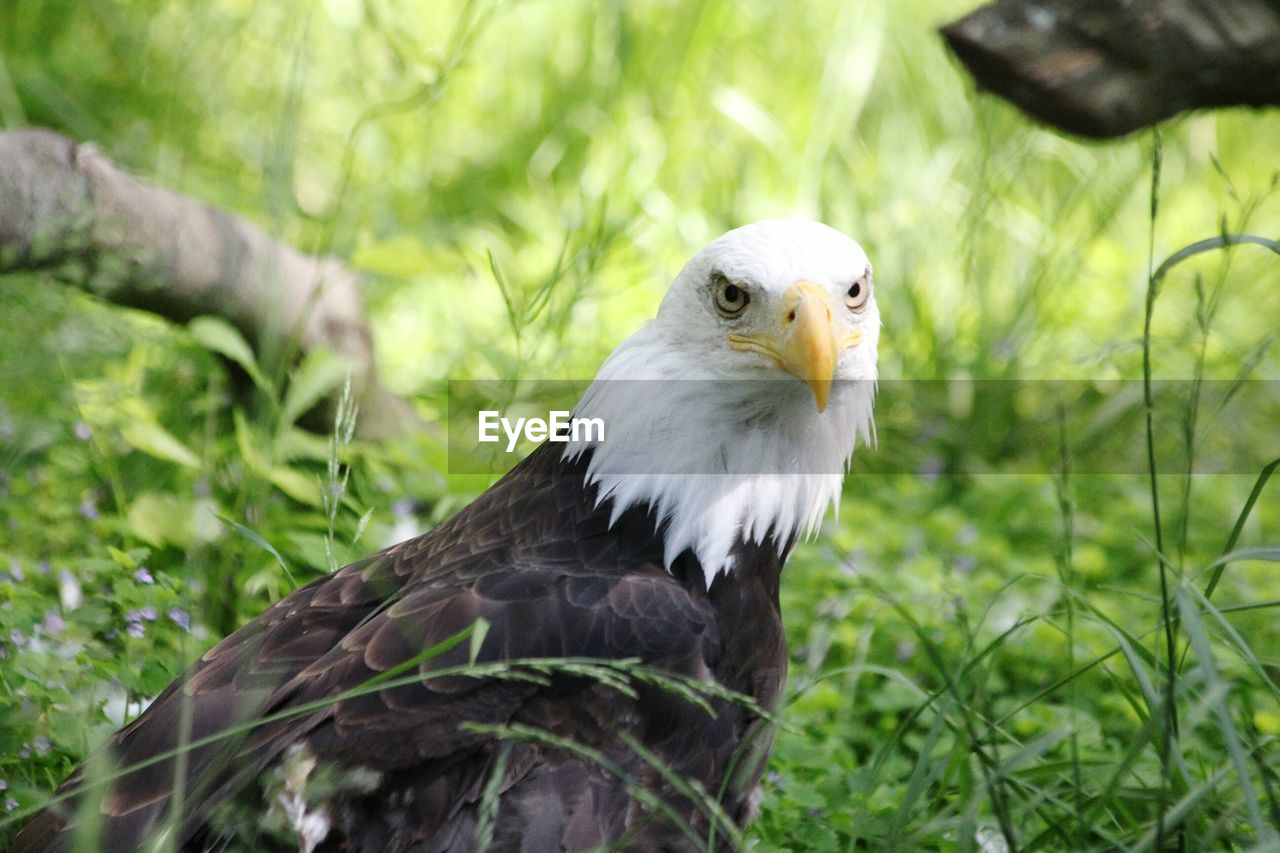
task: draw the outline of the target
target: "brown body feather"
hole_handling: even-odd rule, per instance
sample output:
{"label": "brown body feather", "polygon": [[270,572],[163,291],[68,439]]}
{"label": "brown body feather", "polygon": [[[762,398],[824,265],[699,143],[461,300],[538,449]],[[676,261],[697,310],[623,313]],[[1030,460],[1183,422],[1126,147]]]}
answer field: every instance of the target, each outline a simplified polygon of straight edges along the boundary
{"label": "brown body feather", "polygon": [[[457,516],[433,531],[341,569],[291,594],[210,650],[104,747],[121,769],[152,760],[106,786],[80,791],[88,773],[78,769],[59,790],[74,795],[38,815],[19,836],[15,851],[69,850],[82,824],[102,849],[131,849],[167,830],[169,842],[196,849],[256,844],[216,819],[229,803],[263,797],[263,778],[298,754],[319,766],[363,773],[364,785],[334,789],[320,804],[330,824],[320,849],[453,851],[476,848],[478,824],[489,819],[493,850],[694,849],[686,829],[709,833],[709,818],[626,743],[630,734],[680,780],[696,780],[736,822],[745,821],[771,737],[762,719],[739,703],[715,699],[713,716],[661,686],[640,686],[636,699],[589,678],[555,675],[549,683],[457,676],[430,679],[329,703],[323,702],[413,660],[483,618],[490,626],[477,655],[478,662],[548,657],[638,659],[645,665],[720,685],[773,709],[785,677],[786,656],[778,608],[778,578],[789,546],[739,544],[734,570],[706,589],[703,570],[688,551],[664,570],[661,528],[646,510],[632,509],[610,526],[610,509],[584,481],[586,459],[564,463],[556,446],[546,444]],[[513,742],[461,727],[464,723],[529,726],[602,753],[613,768],[544,742]],[[243,722],[309,705],[321,706],[158,761],[158,756]],[[466,643],[414,666],[424,674],[468,661]],[[615,770],[669,804],[666,814],[639,802]],[[486,788],[495,799],[485,815]]]}

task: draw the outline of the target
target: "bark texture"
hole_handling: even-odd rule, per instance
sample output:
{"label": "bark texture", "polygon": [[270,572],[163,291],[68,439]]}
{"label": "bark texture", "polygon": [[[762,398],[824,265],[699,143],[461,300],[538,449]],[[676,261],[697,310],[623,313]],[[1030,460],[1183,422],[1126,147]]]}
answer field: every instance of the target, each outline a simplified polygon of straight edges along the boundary
{"label": "bark texture", "polygon": [[26,129],[0,133],[0,271],[50,269],[64,280],[116,303],[144,309],[181,322],[203,314],[220,316],[235,324],[260,351],[285,352],[294,342],[302,352],[323,346],[352,361],[353,386],[360,404],[360,432],[369,438],[401,432],[414,417],[406,403],[378,386],[370,332],[363,313],[359,277],[335,258],[308,256],[272,238],[255,225],[193,199],[149,184],[115,166],[91,144],[79,144],[50,130]]}
{"label": "bark texture", "polygon": [[1095,138],[1119,137],[1192,108],[1280,105],[1280,0],[999,0],[941,28],[945,41],[981,86],[1010,101],[1029,114],[1064,131]]}

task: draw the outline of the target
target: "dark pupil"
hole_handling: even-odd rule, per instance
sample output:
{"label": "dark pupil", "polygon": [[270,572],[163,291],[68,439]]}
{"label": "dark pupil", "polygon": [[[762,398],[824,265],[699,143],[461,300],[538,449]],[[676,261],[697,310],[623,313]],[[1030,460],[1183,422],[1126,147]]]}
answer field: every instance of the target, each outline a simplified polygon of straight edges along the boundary
{"label": "dark pupil", "polygon": [[848,293],[850,297],[855,299],[858,298],[861,292],[861,287],[860,283],[855,282],[851,287]]}
{"label": "dark pupil", "polygon": [[739,289],[736,285],[730,284],[725,289],[724,294],[725,298],[728,303],[736,303],[739,301],[741,294]]}

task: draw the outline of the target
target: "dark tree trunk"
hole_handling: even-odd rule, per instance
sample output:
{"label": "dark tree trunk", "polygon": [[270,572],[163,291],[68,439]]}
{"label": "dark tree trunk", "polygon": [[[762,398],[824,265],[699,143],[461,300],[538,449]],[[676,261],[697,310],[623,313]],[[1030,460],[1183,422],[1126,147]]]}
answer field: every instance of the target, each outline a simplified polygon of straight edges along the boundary
{"label": "dark tree trunk", "polygon": [[1069,132],[1099,139],[1121,136],[1190,109],[1244,105],[1257,107],[1280,104],[1280,0],[1000,0],[942,28],[942,36],[979,84],[1044,122]]}

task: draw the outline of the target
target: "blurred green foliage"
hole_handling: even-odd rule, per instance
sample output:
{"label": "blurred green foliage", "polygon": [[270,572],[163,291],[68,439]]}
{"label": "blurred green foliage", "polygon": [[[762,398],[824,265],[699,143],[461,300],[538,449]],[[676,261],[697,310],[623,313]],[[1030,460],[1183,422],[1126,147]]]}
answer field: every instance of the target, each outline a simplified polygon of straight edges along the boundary
{"label": "blurred green foliage", "polygon": [[[805,214],[852,233],[874,259],[883,317],[881,368],[885,378],[1138,378],[1148,268],[1184,244],[1225,231],[1280,232],[1275,151],[1280,115],[1242,111],[1190,117],[1164,128],[1159,213],[1151,232],[1151,136],[1098,147],[1040,130],[1000,102],[975,96],[933,30],[970,5],[932,0],[855,3],[489,0],[471,2],[11,0],[0,5],[0,124],[53,126],[159,183],[235,211],[306,251],[334,253],[362,271],[384,380],[441,423],[446,378],[582,378],[647,317],[684,258],[729,226],[759,218]],[[794,655],[788,706],[753,839],[764,849],[935,848],[992,850],[1002,827],[1022,846],[1054,849],[1153,847],[1160,815],[1178,815],[1192,847],[1251,845],[1277,824],[1277,587],[1268,563],[1230,564],[1211,608],[1181,614],[1180,638],[1203,631],[1214,654],[1189,653],[1174,689],[1183,724],[1171,757],[1161,758],[1161,597],[1145,476],[958,475],[966,430],[1000,416],[959,400],[938,412],[937,459],[914,474],[851,477],[838,522],[797,554],[784,585],[784,607]],[[289,387],[331,383],[322,366],[254,365],[260,384],[226,368],[227,328],[178,329],[63,288],[43,274],[6,274],[0,283],[0,799],[13,816],[35,806],[87,750],[216,638],[330,565],[431,526],[486,486],[483,478],[446,475],[444,440],[435,430],[381,447],[333,442],[295,427]],[[1151,331],[1157,376],[1280,379],[1273,343],[1280,264],[1261,250],[1244,248],[1187,263],[1166,280]],[[1166,552],[1178,592],[1201,588],[1255,481],[1252,476],[1162,478]],[[1240,544],[1276,542],[1280,499],[1267,489],[1246,522]],[[1186,405],[1157,413],[1174,428],[1190,423]]]}

